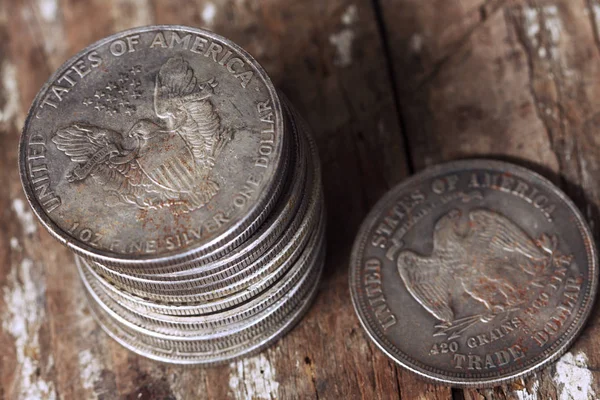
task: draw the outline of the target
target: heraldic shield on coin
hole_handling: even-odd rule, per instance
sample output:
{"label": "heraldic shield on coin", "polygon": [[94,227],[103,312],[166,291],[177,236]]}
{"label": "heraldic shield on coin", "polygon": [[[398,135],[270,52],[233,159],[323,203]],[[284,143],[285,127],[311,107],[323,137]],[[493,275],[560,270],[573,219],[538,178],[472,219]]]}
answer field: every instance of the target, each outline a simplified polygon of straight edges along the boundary
{"label": "heraldic shield on coin", "polygon": [[[157,123],[146,119],[137,120],[125,135],[97,126],[75,123],[58,130],[51,140],[55,143],[56,147],[70,157],[74,165],[65,176],[68,182],[76,182],[90,177],[110,195],[105,203],[109,206],[121,202],[145,209],[153,209],[166,206],[178,207],[183,211],[192,211],[207,204],[218,191],[220,186],[209,176],[224,146],[233,138],[233,130],[222,127],[221,121],[210,98],[217,83],[214,79],[203,83],[198,82],[188,62],[179,56],[170,58],[158,71],[154,91],[154,105],[157,119],[163,120]],[[133,147],[129,149],[125,139],[133,139]]]}
{"label": "heraldic shield on coin", "polygon": [[362,324],[376,344],[399,364],[429,380],[460,387],[489,386],[509,381],[539,368],[561,355],[580,332],[590,311],[597,283],[597,257],[592,237],[580,214],[568,198],[544,178],[530,171],[507,163],[485,160],[471,160],[450,163],[429,169],[395,188],[376,205],[361,228],[352,254],[350,282],[353,301]]}
{"label": "heraldic shield on coin", "polygon": [[278,186],[282,168],[283,130],[281,108],[273,86],[258,64],[245,52],[230,42],[206,31],[170,26],[159,26],[132,30],[105,39],[89,47],[63,65],[39,93],[31,108],[21,140],[20,163],[24,187],[36,213],[56,236],[84,255],[110,263],[110,258],[152,259],[215,246],[228,233],[255,220]]}

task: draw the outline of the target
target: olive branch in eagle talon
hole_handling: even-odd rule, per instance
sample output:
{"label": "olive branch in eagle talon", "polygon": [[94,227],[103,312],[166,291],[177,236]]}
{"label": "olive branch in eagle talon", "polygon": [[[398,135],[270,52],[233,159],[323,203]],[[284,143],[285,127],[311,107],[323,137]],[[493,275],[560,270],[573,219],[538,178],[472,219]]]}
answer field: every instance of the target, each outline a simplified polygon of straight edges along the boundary
{"label": "olive branch in eagle talon", "polygon": [[[542,234],[538,240],[532,239],[514,223],[498,213],[484,209],[474,209],[464,216],[460,210],[454,209],[445,214],[435,223],[433,235],[433,252],[427,256],[408,250],[400,252],[397,259],[397,269],[409,293],[425,310],[439,321],[435,326],[434,336],[444,335],[452,339],[457,337],[468,328],[480,322],[486,323],[501,315],[519,310],[531,295],[531,288],[544,286],[553,270],[552,266],[564,266],[572,263],[572,255],[563,255],[558,249],[558,237]],[[484,311],[478,314],[457,318],[457,309],[468,302],[469,297],[484,307]]]}
{"label": "olive branch in eagle talon", "polygon": [[74,123],[57,131],[52,138],[58,149],[70,157],[73,164],[65,177],[70,182],[82,181],[90,177],[109,194],[108,204],[113,205],[121,203],[131,204],[143,209],[149,209],[177,205],[184,211],[192,211],[205,205],[219,191],[219,185],[211,177],[211,172],[220,154],[233,137],[233,129],[222,127],[220,118],[210,99],[217,84],[214,78],[204,82],[198,82],[190,65],[179,55],[166,61],[157,74],[154,92],[154,110],[158,118],[156,122],[145,119],[137,121],[125,135],[112,130],[84,123]]}

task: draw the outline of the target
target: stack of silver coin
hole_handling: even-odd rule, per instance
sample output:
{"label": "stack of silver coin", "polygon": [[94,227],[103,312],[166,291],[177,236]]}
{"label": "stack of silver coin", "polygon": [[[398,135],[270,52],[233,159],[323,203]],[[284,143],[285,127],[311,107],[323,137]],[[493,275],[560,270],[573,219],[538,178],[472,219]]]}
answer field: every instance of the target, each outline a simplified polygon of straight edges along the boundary
{"label": "stack of silver coin", "polygon": [[230,360],[262,349],[284,334],[303,315],[315,293],[324,261],[324,211],[319,164],[316,149],[307,128],[286,100],[277,93],[265,72],[242,48],[210,32],[177,26],[155,26],[126,31],[93,44],[63,65],[40,91],[31,108],[20,143],[20,167],[24,190],[34,211],[51,233],[76,253],[76,262],[93,313],[106,332],[121,344],[142,355],[165,362],[207,364]]}

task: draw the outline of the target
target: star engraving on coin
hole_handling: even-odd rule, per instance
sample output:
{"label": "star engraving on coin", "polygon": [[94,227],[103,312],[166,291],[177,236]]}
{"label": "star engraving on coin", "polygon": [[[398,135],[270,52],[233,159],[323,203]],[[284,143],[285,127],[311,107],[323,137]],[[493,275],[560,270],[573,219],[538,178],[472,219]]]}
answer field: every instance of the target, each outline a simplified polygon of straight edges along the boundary
{"label": "star engraving on coin", "polygon": [[[112,80],[109,80],[100,86],[102,90],[96,90],[94,96],[98,100],[94,103],[91,98],[85,98],[82,103],[86,108],[95,104],[97,106],[91,107],[99,112],[103,111],[109,116],[113,116],[123,113],[130,117],[138,108],[130,102],[141,98],[144,92],[141,88],[142,84],[141,80],[136,78],[130,79],[128,75],[133,76],[143,72],[143,67],[140,65],[135,65],[126,71],[118,74],[119,79],[114,76]],[[131,86],[131,90],[126,87]]]}
{"label": "star engraving on coin", "polygon": [[[210,99],[217,84],[214,78],[204,82],[198,82],[190,65],[181,57],[173,57],[162,66],[157,74],[154,98],[155,111],[158,121],[138,120],[124,136],[112,130],[83,123],[74,123],[57,131],[52,140],[58,148],[71,158],[73,164],[66,176],[67,181],[74,183],[90,177],[112,195],[107,200],[109,206],[121,203],[133,205],[142,209],[155,209],[161,207],[178,205],[183,211],[192,211],[205,205],[219,191],[219,185],[210,178],[210,174],[221,151],[233,137],[233,129],[223,127],[219,116]],[[128,148],[127,139],[133,139],[133,148]]]}
{"label": "star engraving on coin", "polygon": [[177,364],[211,364],[229,362],[267,347],[294,326],[315,296],[325,260],[325,211],[317,149],[308,127],[285,98],[278,94],[261,66],[233,42],[209,32],[181,26],[150,26],[119,33],[94,43],[59,68],[37,96],[28,115],[21,138],[19,164],[23,187],[31,206],[49,232],[74,251],[89,308],[105,332],[128,349],[152,359]]}
{"label": "star engraving on coin", "polygon": [[24,188],[34,211],[53,235],[82,255],[107,265],[138,268],[151,261],[157,267],[182,265],[200,257],[206,260],[215,259],[236,247],[267,218],[284,186],[284,179],[290,163],[290,150],[281,103],[272,82],[257,62],[237,45],[211,32],[176,26],[155,26],[135,29],[108,37],[89,46],[58,69],[38,94],[26,119],[20,144],[20,170]]}

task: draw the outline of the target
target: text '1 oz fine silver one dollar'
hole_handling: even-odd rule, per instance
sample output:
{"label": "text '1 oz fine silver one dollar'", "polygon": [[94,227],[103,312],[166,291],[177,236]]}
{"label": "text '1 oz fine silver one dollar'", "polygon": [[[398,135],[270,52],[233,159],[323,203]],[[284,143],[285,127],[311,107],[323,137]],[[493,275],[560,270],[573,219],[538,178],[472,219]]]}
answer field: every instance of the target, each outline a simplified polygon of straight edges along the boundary
{"label": "text '1 oz fine silver one dollar'", "polygon": [[92,313],[106,332],[125,347],[152,359],[181,364],[212,364],[228,361],[263,349],[289,330],[303,316],[316,292],[325,257],[325,213],[318,156],[308,128],[290,104],[276,90],[262,67],[239,46],[211,32],[180,26],[148,26],[119,33],[96,42],[65,63],[38,93],[27,117],[20,142],[19,163],[23,187],[33,211],[50,233],[77,254],[77,265]]}
{"label": "text '1 oz fine silver one dollar'", "polygon": [[21,168],[25,190],[37,214],[54,235],[79,254],[109,264],[174,263],[206,252],[221,245],[238,230],[254,222],[280,185],[286,143],[281,105],[270,81],[258,64],[240,48],[217,35],[186,28],[163,27],[138,29],[101,40],[63,65],[36,97],[29,113],[21,142]]}
{"label": "text '1 oz fine silver one dollar'", "polygon": [[592,236],[580,213],[569,199],[546,179],[526,169],[508,163],[486,160],[464,160],[432,167],[394,188],[378,202],[361,227],[351,255],[350,282],[352,299],[361,323],[377,346],[400,365],[434,382],[461,387],[483,387],[508,382],[540,368],[563,354],[581,330],[590,312],[596,291],[598,276],[597,255]]}

